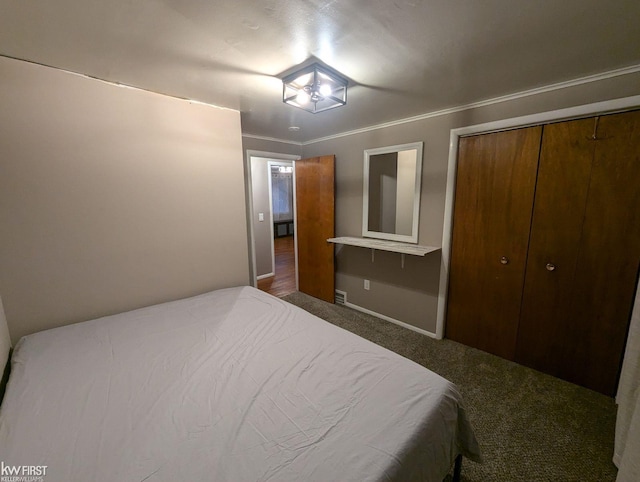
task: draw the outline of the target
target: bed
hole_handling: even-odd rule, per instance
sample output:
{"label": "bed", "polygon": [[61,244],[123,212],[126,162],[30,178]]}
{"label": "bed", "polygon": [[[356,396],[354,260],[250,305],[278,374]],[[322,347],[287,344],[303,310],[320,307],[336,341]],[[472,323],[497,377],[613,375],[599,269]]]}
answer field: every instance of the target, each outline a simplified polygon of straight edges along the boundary
{"label": "bed", "polygon": [[46,466],[44,481],[327,481],[443,481],[459,454],[479,461],[479,449],[456,386],[424,367],[316,317],[284,301],[247,286],[210,292],[199,296],[40,332],[21,338],[11,356],[11,372],[0,410],[0,457],[5,466]]}

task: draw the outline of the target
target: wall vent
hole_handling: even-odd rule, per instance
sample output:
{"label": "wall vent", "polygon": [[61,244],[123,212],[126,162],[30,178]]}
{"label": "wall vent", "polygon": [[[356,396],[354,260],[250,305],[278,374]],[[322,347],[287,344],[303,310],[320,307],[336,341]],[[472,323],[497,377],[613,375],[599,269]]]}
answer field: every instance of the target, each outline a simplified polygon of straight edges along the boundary
{"label": "wall vent", "polygon": [[335,303],[338,304],[343,305],[346,303],[347,299],[347,293],[343,291],[337,290],[335,290]]}

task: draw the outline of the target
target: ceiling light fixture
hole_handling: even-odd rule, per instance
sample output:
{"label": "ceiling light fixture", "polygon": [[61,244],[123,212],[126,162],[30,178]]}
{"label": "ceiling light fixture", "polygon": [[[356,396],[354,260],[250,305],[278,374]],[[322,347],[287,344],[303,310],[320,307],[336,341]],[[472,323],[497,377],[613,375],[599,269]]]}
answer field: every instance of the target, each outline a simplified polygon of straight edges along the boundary
{"label": "ceiling light fixture", "polygon": [[341,106],[346,104],[346,97],[348,80],[335,71],[317,63],[313,63],[283,78],[283,102],[302,109],[312,113],[317,113]]}

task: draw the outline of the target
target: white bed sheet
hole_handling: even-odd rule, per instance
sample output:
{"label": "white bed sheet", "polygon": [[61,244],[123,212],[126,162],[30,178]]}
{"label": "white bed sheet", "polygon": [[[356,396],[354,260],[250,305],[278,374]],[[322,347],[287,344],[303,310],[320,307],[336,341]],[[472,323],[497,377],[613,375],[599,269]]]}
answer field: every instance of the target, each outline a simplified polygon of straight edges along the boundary
{"label": "white bed sheet", "polygon": [[480,453],[455,385],[415,363],[254,288],[244,287],[211,292],[200,296],[37,333],[20,339],[12,358],[12,372],[0,413],[0,458],[6,466],[47,465],[45,482],[62,481],[293,481],[442,480],[458,452],[477,460]]}

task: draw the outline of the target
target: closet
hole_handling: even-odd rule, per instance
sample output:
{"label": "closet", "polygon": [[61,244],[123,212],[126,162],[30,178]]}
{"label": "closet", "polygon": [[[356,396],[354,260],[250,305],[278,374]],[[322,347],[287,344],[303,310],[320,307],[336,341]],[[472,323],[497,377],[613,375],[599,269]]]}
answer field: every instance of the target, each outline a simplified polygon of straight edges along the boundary
{"label": "closet", "polygon": [[638,276],[640,257],[640,110],[461,138],[459,144],[446,327],[446,337],[609,395],[615,393]]}

